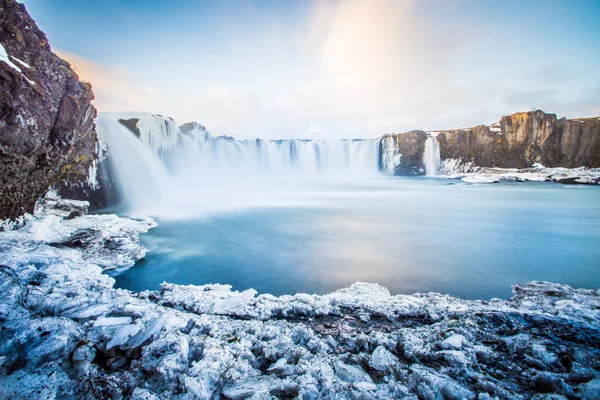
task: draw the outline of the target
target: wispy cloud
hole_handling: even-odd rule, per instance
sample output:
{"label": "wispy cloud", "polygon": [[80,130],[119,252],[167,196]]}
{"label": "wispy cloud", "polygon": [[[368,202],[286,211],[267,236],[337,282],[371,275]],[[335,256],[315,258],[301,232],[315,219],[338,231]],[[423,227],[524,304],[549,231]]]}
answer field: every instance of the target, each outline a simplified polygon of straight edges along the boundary
{"label": "wispy cloud", "polygon": [[[300,17],[284,21],[254,13],[252,27],[222,22],[228,29],[221,27],[218,14],[214,22],[219,31],[219,46],[211,47],[212,41],[196,47],[193,27],[187,26],[187,35],[174,35],[161,46],[154,44],[128,60],[128,67],[104,64],[63,51],[58,53],[73,64],[83,78],[92,83],[96,96],[95,102],[100,110],[142,110],[169,115],[181,121],[198,120],[215,133],[246,137],[314,137],[326,139],[348,137],[371,137],[414,129],[443,129],[492,122],[501,116],[521,109],[540,108],[567,116],[585,115],[600,112],[597,100],[599,77],[591,77],[579,59],[559,57],[551,43],[536,42],[538,58],[523,49],[522,37],[513,34],[504,18],[493,21],[494,12],[484,20],[466,16],[437,18],[415,0],[314,0]],[[448,10],[465,2],[441,2]],[[142,76],[155,90],[140,84]],[[233,15],[221,16],[224,22]]]}
{"label": "wispy cloud", "polygon": [[70,63],[72,67],[81,79],[91,84],[95,96],[94,103],[99,110],[106,111],[124,111],[128,110],[143,111],[153,111],[157,106],[156,97],[153,89],[148,87],[141,87],[134,82],[132,75],[132,71],[123,66],[115,65],[107,65],[93,61],[84,57],[59,49],[53,50],[62,58]]}

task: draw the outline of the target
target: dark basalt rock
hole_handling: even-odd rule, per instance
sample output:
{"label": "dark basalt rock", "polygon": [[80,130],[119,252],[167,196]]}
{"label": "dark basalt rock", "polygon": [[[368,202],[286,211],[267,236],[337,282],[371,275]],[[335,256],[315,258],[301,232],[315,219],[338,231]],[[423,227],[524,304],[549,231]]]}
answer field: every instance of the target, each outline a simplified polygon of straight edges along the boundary
{"label": "dark basalt rock", "polygon": [[90,103],[93,97],[90,85],[80,81],[70,65],[53,53],[46,37],[26,11],[25,6],[12,0],[0,0],[0,42],[8,53],[9,59],[22,72],[5,62],[0,62],[0,219],[17,217],[26,212],[31,212],[38,198],[45,193],[50,186],[58,184],[62,181],[76,182],[85,181],[90,167],[96,156],[97,137],[94,128],[95,109]]}
{"label": "dark basalt rock", "polygon": [[206,130],[205,126],[202,125],[197,122],[190,122],[186,123],[182,124],[184,125],[179,126],[181,132],[185,134],[189,133],[193,130],[197,128],[201,130]]}
{"label": "dark basalt rock", "polygon": [[141,135],[141,133],[137,125],[140,119],[136,118],[133,118],[129,119],[119,119],[118,121],[132,132],[139,138]]}
{"label": "dark basalt rock", "polygon": [[90,202],[90,210],[94,211],[116,206],[122,202],[123,198],[118,188],[118,183],[116,177],[116,173],[109,158],[105,157],[97,161],[98,162],[96,177],[97,182],[95,186],[91,186],[88,182],[76,182],[65,180],[56,185],[59,194],[64,198],[86,201]]}

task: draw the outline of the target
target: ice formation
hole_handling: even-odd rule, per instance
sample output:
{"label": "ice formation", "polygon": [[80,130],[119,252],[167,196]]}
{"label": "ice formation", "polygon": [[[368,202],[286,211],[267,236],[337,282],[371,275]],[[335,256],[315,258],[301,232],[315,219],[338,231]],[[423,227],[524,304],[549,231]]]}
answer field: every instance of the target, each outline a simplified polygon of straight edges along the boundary
{"label": "ice formation", "polygon": [[113,279],[102,273],[104,269],[130,265],[146,253],[137,236],[155,225],[151,219],[126,219],[111,215],[86,215],[86,203],[50,198],[44,200],[23,227],[0,232],[0,398],[264,399],[279,398],[357,398],[454,399],[597,398],[600,387],[600,290],[576,290],[565,285],[537,282],[514,286],[510,300],[466,301],[435,293],[392,296],[383,286],[361,282],[325,296],[303,294],[277,297],[252,291],[236,292],[226,285],[183,286],[164,283],[160,291],[136,293],[113,288]]}

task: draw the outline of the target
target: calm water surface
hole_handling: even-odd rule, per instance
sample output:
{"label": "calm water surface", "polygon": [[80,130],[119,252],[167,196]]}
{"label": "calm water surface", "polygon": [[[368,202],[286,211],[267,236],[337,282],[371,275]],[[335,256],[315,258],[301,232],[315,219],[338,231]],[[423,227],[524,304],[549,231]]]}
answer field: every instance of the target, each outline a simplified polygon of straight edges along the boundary
{"label": "calm water surface", "polygon": [[443,179],[396,178],[345,182],[325,181],[318,183],[304,183],[302,189],[293,193],[293,201],[208,213],[200,217],[171,219],[157,218],[159,226],[141,237],[149,251],[145,259],[132,268],[115,275],[116,286],[136,291],[158,289],[163,281],[181,284],[219,283],[232,285],[235,290],[256,289],[261,293],[290,294],[300,292],[324,294],[360,281],[380,283],[395,294],[435,291],[471,299],[488,299],[494,297],[509,297],[511,284],[533,280],[547,280],[587,288],[600,288],[600,187],[570,186],[547,183],[505,183],[489,185],[470,185]]}

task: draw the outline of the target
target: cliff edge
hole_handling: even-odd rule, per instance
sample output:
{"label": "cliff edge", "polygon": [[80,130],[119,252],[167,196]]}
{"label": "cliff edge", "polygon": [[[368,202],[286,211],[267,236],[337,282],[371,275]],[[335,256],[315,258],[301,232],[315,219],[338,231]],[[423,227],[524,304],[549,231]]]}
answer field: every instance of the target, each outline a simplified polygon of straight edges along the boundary
{"label": "cliff edge", "polygon": [[91,103],[93,96],[90,85],[81,81],[68,63],[53,53],[45,34],[41,32],[23,5],[11,0],[0,0],[0,219],[15,218],[26,212],[32,212],[37,199],[51,186],[65,180],[72,182],[85,181],[93,168],[95,159],[97,138],[94,128],[95,109]]}

